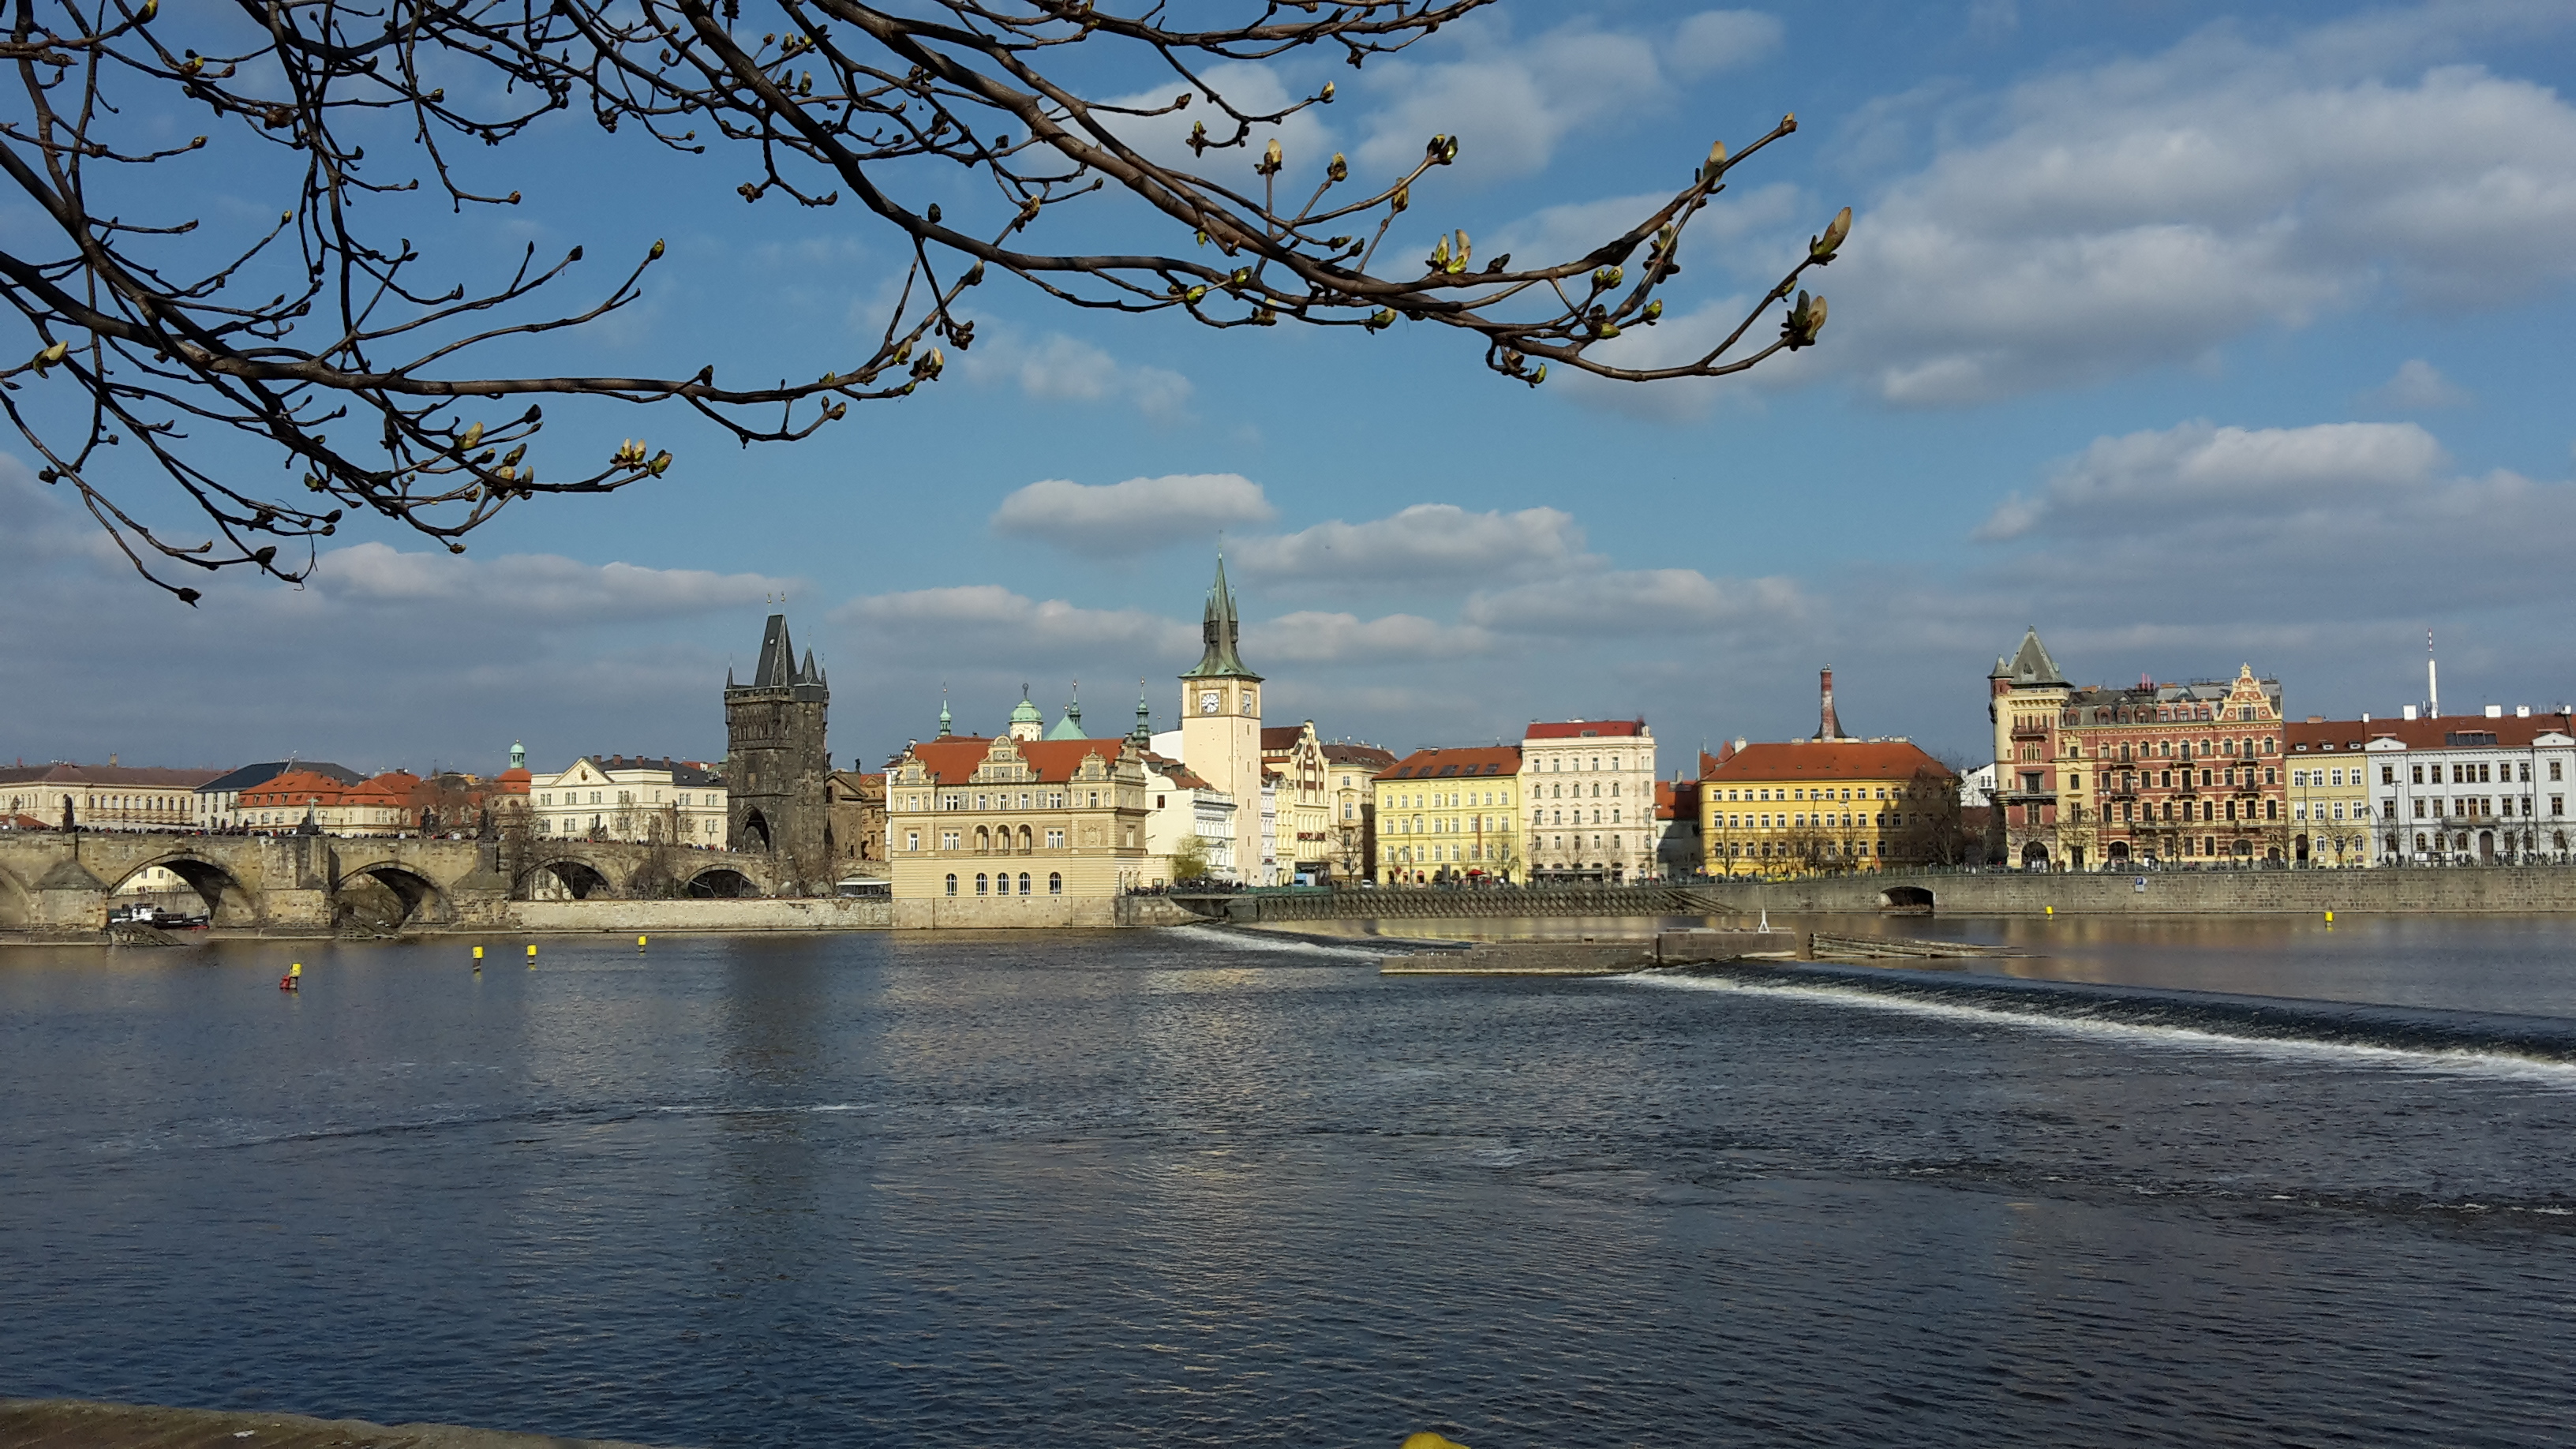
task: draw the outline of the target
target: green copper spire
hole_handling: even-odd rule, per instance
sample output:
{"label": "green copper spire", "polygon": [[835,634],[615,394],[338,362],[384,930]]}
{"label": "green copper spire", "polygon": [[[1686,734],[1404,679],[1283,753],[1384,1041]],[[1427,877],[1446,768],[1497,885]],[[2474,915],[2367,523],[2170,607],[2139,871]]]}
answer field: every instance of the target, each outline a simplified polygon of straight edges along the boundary
{"label": "green copper spire", "polygon": [[941,706],[938,718],[939,727],[936,737],[943,738],[951,737],[953,731],[953,721],[943,684]]}
{"label": "green copper spire", "polygon": [[1136,714],[1136,723],[1127,740],[1140,752],[1150,750],[1152,743],[1151,716],[1147,700],[1146,681],[1140,678],[1140,691]]}
{"label": "green copper spire", "polygon": [[1033,703],[1028,686],[1024,684],[1024,697],[1014,709],[1009,718],[1011,726],[1032,725],[1044,729],[1043,713]]}
{"label": "green copper spire", "polygon": [[1057,724],[1047,731],[1045,738],[1049,740],[1079,740],[1088,738],[1081,725],[1081,711],[1078,699],[1078,680],[1073,686],[1073,696],[1066,707],[1064,715]]}
{"label": "green copper spire", "polygon": [[1203,619],[1204,652],[1201,661],[1181,678],[1226,678],[1260,679],[1239,660],[1239,623],[1234,598],[1228,585],[1220,552]]}

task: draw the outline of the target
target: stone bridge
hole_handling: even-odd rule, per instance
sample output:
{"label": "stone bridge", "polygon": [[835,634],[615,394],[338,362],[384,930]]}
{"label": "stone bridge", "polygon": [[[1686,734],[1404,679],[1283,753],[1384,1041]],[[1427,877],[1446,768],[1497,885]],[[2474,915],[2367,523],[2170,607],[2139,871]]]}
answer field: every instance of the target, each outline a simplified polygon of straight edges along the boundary
{"label": "stone bridge", "polygon": [[362,900],[377,924],[419,927],[507,925],[507,902],[539,896],[586,898],[771,895],[781,874],[770,855],[580,840],[509,844],[493,841],[305,835],[253,836],[182,833],[0,831],[0,931],[80,932],[104,929],[112,895],[139,873],[156,865],[172,871],[196,892],[216,929],[327,931],[350,917]]}

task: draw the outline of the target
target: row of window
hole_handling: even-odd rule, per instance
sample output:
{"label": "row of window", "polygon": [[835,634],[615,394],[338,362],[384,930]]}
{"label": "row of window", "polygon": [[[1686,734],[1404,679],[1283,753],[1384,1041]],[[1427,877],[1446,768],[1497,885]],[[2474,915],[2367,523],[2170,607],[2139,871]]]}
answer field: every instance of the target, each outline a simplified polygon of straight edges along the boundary
{"label": "row of window", "polygon": [[[2197,819],[2205,822],[2265,819],[2280,820],[2280,800],[2265,800],[2259,818],[2253,801],[2244,801],[2241,817],[2237,801],[2199,800],[2196,818],[2192,800],[2179,801],[2179,820],[2186,821]],[[2123,824],[2169,822],[2177,820],[2177,801],[2161,801],[2161,816],[2158,812],[2159,802],[2119,802],[2117,819]]]}
{"label": "row of window", "polygon": [[1727,828],[1771,829],[1790,828],[1824,828],[1887,828],[1920,823],[1921,817],[1911,812],[1846,813],[1828,813],[1711,815],[1712,825]]}
{"label": "row of window", "polygon": [[[1006,896],[1012,895],[1012,875],[1005,872],[989,877],[984,873],[977,873],[973,879],[975,895],[980,897],[995,894]],[[1018,895],[1024,897],[1032,895],[1032,875],[1023,871],[1017,877]],[[1047,893],[1051,896],[1063,895],[1061,874],[1050,872],[1047,877]],[[945,893],[952,897],[960,895],[960,877],[952,872],[945,877]]]}
{"label": "row of window", "polygon": [[1801,789],[1728,789],[1715,798],[1746,801],[1837,800],[1841,801],[1903,798],[1902,787],[1897,787],[1892,794],[1890,787],[1875,787],[1874,796],[1871,787],[1850,788]]}
{"label": "row of window", "polygon": [[[631,790],[617,790],[614,804],[629,806],[637,803],[635,792]],[[561,792],[565,806],[578,806],[584,803],[581,791],[567,790]],[[556,805],[555,791],[539,792],[537,803],[540,808]],[[693,804],[691,792],[678,792],[674,803],[680,808],[691,808]],[[600,805],[605,803],[602,790],[588,791],[588,804]],[[706,808],[713,808],[723,803],[717,795],[709,792],[703,803]],[[652,803],[660,803],[660,791],[656,790]]]}
{"label": "row of window", "polygon": [[[2255,766],[2199,769],[2199,785],[2204,788],[2251,786],[2256,783]],[[2118,790],[2129,791],[2140,787],[2174,789],[2176,772],[2170,769],[2158,771],[2120,771],[2117,777]],[[2277,785],[2279,773],[2277,767],[2262,767],[2261,784]],[[2082,776],[2070,775],[2068,779],[2069,790],[2082,790]],[[2184,789],[2192,785],[2192,770],[2186,769],[2180,772]]]}
{"label": "row of window", "polygon": [[[2428,799],[2420,798],[2414,801],[2414,815],[2418,818],[2452,816],[2516,815],[2516,798],[2503,797],[2501,812],[2496,808],[2498,801],[2492,797],[2466,797],[2448,800],[2436,797]],[[2549,799],[2549,814],[2554,817],[2565,816],[2564,795],[2551,795]],[[2519,797],[2519,814],[2525,818],[2534,815],[2534,797]],[[2382,818],[2396,818],[2396,801],[2382,801]]]}
{"label": "row of window", "polygon": [[[2082,720],[2083,708],[2062,711],[2059,724],[2066,727],[2079,727],[2087,724],[2216,721],[2230,719],[2229,706],[2201,704],[2188,705],[2156,705],[2151,719],[2145,706],[2122,706],[2113,711],[2094,708],[2095,720]],[[2268,718],[2271,712],[2264,705],[2240,704],[2233,707],[2233,719],[2240,722],[2251,722]],[[2116,714],[2116,720],[2100,718],[2106,714]],[[2028,717],[2034,725],[2038,717]]]}
{"label": "row of window", "polygon": [[[936,808],[947,811],[1009,809],[1068,809],[1069,791],[1017,792],[1015,808],[1012,792],[985,792],[945,791],[937,795]],[[914,794],[905,796],[903,808],[913,810],[929,809],[931,796]],[[1086,791],[1089,809],[1101,806],[1101,790]]]}
{"label": "row of window", "polygon": [[[2259,740],[2248,738],[2240,742],[2235,739],[2221,740],[2214,748],[2208,741],[2164,741],[2141,744],[2134,759],[2171,759],[2249,758],[2276,754],[2278,742],[2271,739]],[[2130,744],[2122,743],[2116,760],[2129,763],[2133,758]],[[2086,758],[2081,743],[2069,746],[2065,758]],[[2091,758],[2101,762],[2114,758],[2105,750],[2098,750]]]}
{"label": "row of window", "polygon": [[1477,792],[1438,792],[1428,795],[1406,793],[1394,796],[1387,802],[1386,809],[1432,809],[1503,805],[1511,804],[1509,791],[1487,791]]}
{"label": "row of window", "polygon": [[[991,853],[994,849],[1030,851],[1038,837],[1025,825],[1016,829],[1005,825],[997,830],[980,826],[973,834],[973,849],[980,853]],[[966,836],[961,829],[940,832],[940,850],[954,852],[966,848]],[[1043,832],[1044,849],[1060,850],[1066,847],[1067,831],[1061,828],[1049,828]],[[906,851],[921,851],[922,832],[914,830],[905,832]]]}
{"label": "row of window", "polygon": [[[537,833],[575,835],[606,829],[606,816],[594,814],[589,816],[587,826],[582,825],[580,816],[564,816],[558,825],[556,817],[538,816],[536,827]],[[722,834],[725,824],[721,818],[710,815],[699,817],[694,821],[686,817],[675,822],[680,833]],[[631,821],[625,828],[635,828]],[[655,817],[645,816],[648,822]]]}
{"label": "row of window", "polygon": [[[1711,850],[1714,857],[1730,859],[1786,858],[1807,853],[1808,848],[1783,842],[1720,843]],[[1855,841],[1829,842],[1818,842],[1815,848],[1827,855],[1838,855],[1856,858],[1885,858],[1887,851],[1884,842]]]}

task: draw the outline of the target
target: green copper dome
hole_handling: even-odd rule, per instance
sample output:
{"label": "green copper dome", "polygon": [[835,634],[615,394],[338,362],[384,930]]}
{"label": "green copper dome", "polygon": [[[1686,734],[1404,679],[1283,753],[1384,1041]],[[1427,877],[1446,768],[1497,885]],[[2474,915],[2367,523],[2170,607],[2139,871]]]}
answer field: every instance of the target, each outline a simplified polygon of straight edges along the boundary
{"label": "green copper dome", "polygon": [[1013,709],[1008,722],[1013,725],[1030,724],[1044,726],[1043,714],[1034,704],[1029,695],[1028,687],[1024,685],[1024,699]]}

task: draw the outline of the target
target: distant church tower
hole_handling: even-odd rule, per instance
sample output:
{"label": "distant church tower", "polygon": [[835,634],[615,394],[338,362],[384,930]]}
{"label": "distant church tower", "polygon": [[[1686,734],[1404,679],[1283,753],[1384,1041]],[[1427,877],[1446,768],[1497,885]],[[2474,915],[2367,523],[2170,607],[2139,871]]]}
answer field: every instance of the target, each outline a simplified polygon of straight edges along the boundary
{"label": "distant church tower", "polygon": [[1239,878],[1255,881],[1260,869],[1261,769],[1259,687],[1263,678],[1251,672],[1238,657],[1239,621],[1220,555],[1203,618],[1204,653],[1197,665],[1182,676],[1182,759],[1190,770],[1234,797],[1234,857]]}
{"label": "distant church tower", "polygon": [[737,850],[770,852],[781,858],[791,888],[802,894],[818,894],[829,887],[830,853],[827,837],[829,757],[826,742],[827,684],[810,651],[798,664],[783,614],[767,618],[755,679],[745,686],[736,684],[730,670],[724,695],[729,749],[726,771],[730,846]]}

